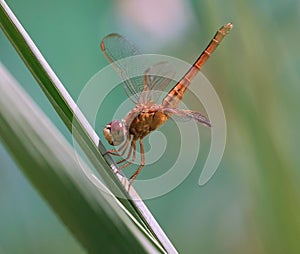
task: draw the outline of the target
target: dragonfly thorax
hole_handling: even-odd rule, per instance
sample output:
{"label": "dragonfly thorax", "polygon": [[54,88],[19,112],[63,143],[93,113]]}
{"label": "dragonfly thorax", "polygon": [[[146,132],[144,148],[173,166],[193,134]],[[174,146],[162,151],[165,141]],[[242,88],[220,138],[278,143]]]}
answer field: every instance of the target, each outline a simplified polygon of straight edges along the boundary
{"label": "dragonfly thorax", "polygon": [[[164,123],[165,123],[168,118],[168,116],[162,112],[158,110],[158,106],[155,110],[151,110],[151,109],[140,112],[131,122],[127,124],[129,133],[131,135],[135,138],[133,139],[138,139],[138,138],[142,139],[153,131],[155,130]],[[126,117],[125,122],[127,119]]]}
{"label": "dragonfly thorax", "polygon": [[108,142],[110,145],[117,146],[124,142],[126,135],[126,130],[125,126],[122,122],[117,120],[113,120],[113,121],[106,125],[104,129],[103,128],[103,133],[105,138]]}

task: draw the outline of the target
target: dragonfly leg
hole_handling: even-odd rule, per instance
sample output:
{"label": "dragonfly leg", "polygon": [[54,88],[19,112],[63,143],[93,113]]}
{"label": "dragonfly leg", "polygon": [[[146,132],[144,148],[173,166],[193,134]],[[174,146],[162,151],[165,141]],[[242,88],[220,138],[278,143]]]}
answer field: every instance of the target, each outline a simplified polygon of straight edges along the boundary
{"label": "dragonfly leg", "polygon": [[136,142],[134,142],[133,147],[133,154],[132,159],[125,164],[123,164],[120,168],[121,170],[130,165],[136,160]]}
{"label": "dragonfly leg", "polygon": [[117,164],[119,164],[125,161],[128,161],[130,158],[132,154],[132,151],[135,150],[136,145],[136,141],[134,138],[131,143],[129,151],[126,158],[123,159],[117,162]]}
{"label": "dragonfly leg", "polygon": [[[131,143],[130,149],[128,154],[126,158],[122,160],[117,162],[117,164],[119,164],[125,161],[127,161],[129,162],[126,163],[119,167],[119,170],[115,173],[118,173],[126,167],[132,164],[136,159],[136,140],[138,139],[133,139]],[[132,154],[132,156],[131,160],[129,161],[127,160],[129,160],[131,156]]]}
{"label": "dragonfly leg", "polygon": [[128,135],[126,141],[117,151],[118,152],[122,152],[118,155],[120,156],[123,156],[125,153],[128,147],[130,139],[130,135]]}
{"label": "dragonfly leg", "polygon": [[129,182],[129,189],[130,187],[131,186],[133,182],[141,171],[145,164],[145,159],[144,146],[141,138],[140,141],[140,149],[141,157],[141,161],[140,165],[134,174],[130,177]]}
{"label": "dragonfly leg", "polygon": [[130,139],[130,135],[128,135],[126,140],[122,146],[117,149],[108,150],[104,155],[109,154],[116,156],[123,156],[125,153],[128,147]]}

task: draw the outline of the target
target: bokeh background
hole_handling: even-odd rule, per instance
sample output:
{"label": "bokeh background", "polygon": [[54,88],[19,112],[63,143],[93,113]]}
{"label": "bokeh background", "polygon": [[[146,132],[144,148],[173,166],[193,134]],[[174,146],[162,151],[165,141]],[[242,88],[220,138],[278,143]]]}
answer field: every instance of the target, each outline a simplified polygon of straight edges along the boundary
{"label": "bokeh background", "polygon": [[[300,158],[299,154],[300,140],[299,96],[300,92],[300,2],[295,0],[229,1],[212,0],[164,0],[140,1],[136,0],[92,1],[51,1],[15,0],[7,2],[75,100],[86,83],[93,75],[107,64],[99,49],[99,42],[107,33],[116,32],[126,35],[147,53],[159,53],[174,56],[192,63],[220,26],[230,21],[236,26],[203,69],[204,73],[215,87],[223,104],[227,120],[228,130],[226,151],[218,171],[207,185],[199,187],[197,182],[206,156],[201,156],[188,178],[178,188],[163,196],[145,202],[180,253],[299,253],[300,247]],[[4,146],[0,142],[0,253],[85,253],[82,248],[22,174]],[[66,137],[71,142],[71,136],[2,32],[0,36],[0,61],[4,64]],[[116,98],[105,106],[100,114],[98,132],[114,112],[110,112],[112,105],[122,99],[122,94],[117,92]],[[172,123],[163,126],[163,132],[176,135]],[[151,164],[144,171],[165,169],[163,162],[158,168]],[[208,151],[209,142],[203,142],[203,154]],[[168,154],[167,161],[172,160],[172,154]],[[204,136],[210,132],[204,131]]]}

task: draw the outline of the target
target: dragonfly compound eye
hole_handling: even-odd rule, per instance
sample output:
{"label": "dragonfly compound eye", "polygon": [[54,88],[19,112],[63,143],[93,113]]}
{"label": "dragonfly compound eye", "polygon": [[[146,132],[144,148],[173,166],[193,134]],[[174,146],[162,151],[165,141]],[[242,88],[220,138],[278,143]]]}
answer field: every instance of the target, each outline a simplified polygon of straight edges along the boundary
{"label": "dragonfly compound eye", "polygon": [[113,120],[111,123],[107,124],[103,131],[103,133],[106,139],[110,145],[118,146],[119,145],[124,141],[125,137],[125,129],[123,125],[120,121],[116,120]]}

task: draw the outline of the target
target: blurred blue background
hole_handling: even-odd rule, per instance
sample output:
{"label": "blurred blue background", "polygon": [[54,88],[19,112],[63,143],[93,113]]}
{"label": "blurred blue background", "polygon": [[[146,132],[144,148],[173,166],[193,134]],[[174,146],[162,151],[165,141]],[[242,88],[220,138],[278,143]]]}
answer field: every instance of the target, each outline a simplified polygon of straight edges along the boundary
{"label": "blurred blue background", "polygon": [[[136,0],[92,1],[16,1],[6,1],[75,100],[87,81],[99,70],[108,64],[99,49],[99,41],[110,32],[122,33],[147,53],[159,53],[173,56],[192,63],[220,26],[230,21],[234,23],[235,27],[206,65],[202,71],[209,79],[218,93],[226,114],[228,130],[226,151],[218,171],[207,185],[199,188],[198,180],[205,157],[200,156],[194,170],[180,186],[164,196],[146,201],[147,205],[180,253],[300,253],[300,206],[299,173],[300,121],[299,117],[300,73],[300,49],[299,44],[300,2],[295,0],[233,1],[184,0],[140,1]],[[4,147],[0,145],[0,253],[83,253],[84,249],[76,241],[22,174]],[[2,32],[0,36],[0,60],[69,140],[70,135],[35,81]],[[114,113],[108,104],[104,111],[103,126]],[[172,124],[167,124],[162,130],[175,135]],[[156,167],[150,165],[144,169],[149,171]],[[95,130],[100,134],[102,126]],[[163,162],[160,167],[164,169]]]}

